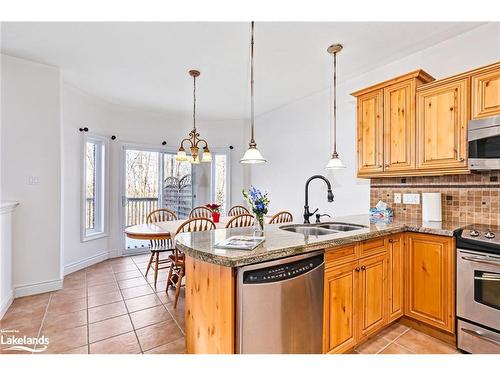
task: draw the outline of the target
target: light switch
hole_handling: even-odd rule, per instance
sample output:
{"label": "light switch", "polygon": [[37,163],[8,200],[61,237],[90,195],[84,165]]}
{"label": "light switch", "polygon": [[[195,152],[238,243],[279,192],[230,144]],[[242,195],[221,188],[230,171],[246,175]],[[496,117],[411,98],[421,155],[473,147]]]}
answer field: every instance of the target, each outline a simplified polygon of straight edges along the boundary
{"label": "light switch", "polygon": [[401,193],[394,193],[394,203],[396,203],[400,204],[401,202]]}
{"label": "light switch", "polygon": [[28,185],[39,185],[40,181],[39,178],[39,176],[28,176]]}
{"label": "light switch", "polygon": [[403,203],[406,204],[420,204],[420,194],[416,193],[414,194],[403,194]]}

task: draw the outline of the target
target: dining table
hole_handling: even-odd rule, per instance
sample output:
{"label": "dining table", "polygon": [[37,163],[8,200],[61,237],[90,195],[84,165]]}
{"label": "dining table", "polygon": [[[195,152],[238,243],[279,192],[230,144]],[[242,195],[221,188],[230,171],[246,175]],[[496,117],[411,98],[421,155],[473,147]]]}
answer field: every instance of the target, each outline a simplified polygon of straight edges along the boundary
{"label": "dining table", "polygon": [[[124,232],[128,238],[139,240],[167,240],[172,238],[175,234],[180,225],[189,219],[182,220],[177,220],[165,221],[150,223],[139,224],[127,227]],[[220,216],[219,222],[215,223],[216,229],[224,229],[227,223],[232,217],[230,216]],[[269,222],[269,217],[265,217],[266,222]]]}

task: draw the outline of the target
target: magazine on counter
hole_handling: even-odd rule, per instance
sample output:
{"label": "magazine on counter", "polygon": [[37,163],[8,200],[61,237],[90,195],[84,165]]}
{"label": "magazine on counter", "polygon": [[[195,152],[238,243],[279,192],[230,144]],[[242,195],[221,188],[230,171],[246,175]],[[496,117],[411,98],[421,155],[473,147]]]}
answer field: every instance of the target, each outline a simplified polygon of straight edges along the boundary
{"label": "magazine on counter", "polygon": [[265,238],[264,237],[244,236],[232,236],[214,245],[216,248],[231,249],[248,250],[252,250],[264,242]]}

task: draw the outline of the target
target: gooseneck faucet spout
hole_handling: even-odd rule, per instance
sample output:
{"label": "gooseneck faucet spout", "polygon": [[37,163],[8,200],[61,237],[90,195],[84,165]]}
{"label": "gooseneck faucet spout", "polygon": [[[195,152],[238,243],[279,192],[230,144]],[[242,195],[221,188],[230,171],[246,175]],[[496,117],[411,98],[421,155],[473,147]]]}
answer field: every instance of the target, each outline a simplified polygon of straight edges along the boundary
{"label": "gooseneck faucet spout", "polygon": [[308,196],[308,191],[310,182],[315,179],[320,179],[324,181],[326,183],[327,187],[327,196],[328,202],[333,202],[334,197],[331,189],[331,185],[328,179],[325,177],[321,175],[314,175],[307,180],[305,186],[305,196],[304,213],[303,218],[304,216],[304,224],[310,224],[310,222],[309,218],[315,214],[318,210],[319,209],[317,209],[311,213],[310,213],[309,209]]}

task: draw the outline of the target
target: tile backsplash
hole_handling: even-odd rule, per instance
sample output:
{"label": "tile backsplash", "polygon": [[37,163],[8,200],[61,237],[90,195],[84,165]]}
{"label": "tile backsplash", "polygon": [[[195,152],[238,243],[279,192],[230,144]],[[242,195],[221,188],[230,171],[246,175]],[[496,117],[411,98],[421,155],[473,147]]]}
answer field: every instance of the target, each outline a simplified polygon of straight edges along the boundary
{"label": "tile backsplash", "polygon": [[500,171],[489,171],[487,172],[476,172],[466,175],[417,177],[377,178],[371,180],[370,199],[370,204],[372,208],[379,200],[383,200],[392,208],[396,217],[403,217],[411,219],[421,219],[422,210],[421,199],[419,204],[414,205],[410,204],[394,203],[394,193],[406,194],[411,193],[438,192],[442,193],[442,221],[462,222],[466,224],[477,223],[492,225],[500,225],[500,210],[499,206],[500,188]]}

